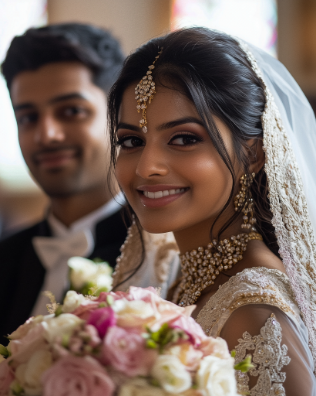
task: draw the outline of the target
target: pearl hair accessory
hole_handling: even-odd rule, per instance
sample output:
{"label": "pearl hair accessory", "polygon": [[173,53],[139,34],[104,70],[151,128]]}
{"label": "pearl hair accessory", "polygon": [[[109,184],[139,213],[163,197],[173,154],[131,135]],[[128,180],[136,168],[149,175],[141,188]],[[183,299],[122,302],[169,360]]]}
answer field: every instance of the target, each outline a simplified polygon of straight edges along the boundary
{"label": "pearl hair accessory", "polygon": [[142,110],[142,117],[139,122],[143,132],[147,134],[147,120],[146,113],[148,104],[150,104],[156,92],[155,87],[155,83],[152,76],[152,71],[155,67],[155,64],[159,57],[162,52],[163,48],[161,48],[152,65],[148,67],[148,70],[146,74],[141,80],[135,89],[135,98],[137,101],[137,105],[136,107],[139,114]]}
{"label": "pearl hair accessory", "polygon": [[230,269],[239,261],[243,259],[243,253],[247,250],[247,245],[250,240],[262,240],[262,236],[258,233],[254,232],[248,234],[240,234],[236,236],[232,236],[230,240],[226,239],[218,242],[214,240],[206,246],[208,248],[198,247],[196,251],[195,249],[180,256],[182,272],[183,275],[180,283],[174,294],[173,302],[181,306],[193,305],[200,296],[202,291],[210,285],[214,284],[215,280],[222,271]]}

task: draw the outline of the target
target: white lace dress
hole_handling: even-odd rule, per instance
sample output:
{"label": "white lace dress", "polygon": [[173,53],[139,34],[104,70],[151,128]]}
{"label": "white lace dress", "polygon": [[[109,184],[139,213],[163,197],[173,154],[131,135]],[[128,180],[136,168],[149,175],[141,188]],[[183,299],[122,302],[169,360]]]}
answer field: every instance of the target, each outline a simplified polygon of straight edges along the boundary
{"label": "white lace dress", "polygon": [[246,374],[237,371],[238,390],[240,394],[248,394],[252,396],[272,396],[276,395],[301,396],[316,395],[316,381],[313,372],[314,366],[312,356],[308,344],[308,334],[299,312],[292,293],[288,277],[280,271],[259,267],[245,270],[230,278],[210,299],[199,313],[197,320],[207,335],[214,336],[220,336],[226,340],[230,350],[236,350],[236,362],[243,360],[248,354],[252,355],[253,368]]}

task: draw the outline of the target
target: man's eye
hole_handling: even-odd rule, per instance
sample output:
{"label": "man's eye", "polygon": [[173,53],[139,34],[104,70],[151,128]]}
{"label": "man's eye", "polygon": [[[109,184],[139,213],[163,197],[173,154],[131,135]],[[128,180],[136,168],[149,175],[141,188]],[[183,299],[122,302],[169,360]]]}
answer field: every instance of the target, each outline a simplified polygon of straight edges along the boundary
{"label": "man's eye", "polygon": [[17,124],[20,126],[26,126],[32,123],[35,123],[38,119],[38,114],[34,113],[28,113],[30,114],[26,114],[19,116],[17,116],[16,121],[17,119]]}
{"label": "man's eye", "polygon": [[80,107],[75,106],[69,107],[63,109],[61,114],[67,117],[84,117],[87,113],[88,112],[84,109]]}
{"label": "man's eye", "polygon": [[122,148],[125,149],[129,149],[142,146],[143,144],[143,140],[140,138],[133,136],[127,136],[117,140],[117,145]]}
{"label": "man's eye", "polygon": [[181,134],[183,135],[178,135],[172,138],[169,144],[181,146],[186,146],[193,145],[201,141],[201,139],[196,136],[189,134]]}

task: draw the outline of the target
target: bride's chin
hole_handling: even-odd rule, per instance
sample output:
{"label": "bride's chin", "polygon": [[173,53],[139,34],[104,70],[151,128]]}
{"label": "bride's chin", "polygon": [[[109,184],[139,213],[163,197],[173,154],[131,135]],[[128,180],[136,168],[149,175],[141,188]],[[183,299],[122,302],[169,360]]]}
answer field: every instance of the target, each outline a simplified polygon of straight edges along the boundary
{"label": "bride's chin", "polygon": [[163,233],[172,232],[168,226],[163,224],[154,224],[151,222],[144,222],[140,221],[141,226],[146,232],[154,234],[159,234]]}

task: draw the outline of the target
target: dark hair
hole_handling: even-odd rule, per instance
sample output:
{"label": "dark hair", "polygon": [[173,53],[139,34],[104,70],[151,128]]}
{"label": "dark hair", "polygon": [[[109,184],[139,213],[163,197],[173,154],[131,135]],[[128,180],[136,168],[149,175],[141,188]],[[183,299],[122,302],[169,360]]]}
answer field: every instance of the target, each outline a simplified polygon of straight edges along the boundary
{"label": "dark hair", "polygon": [[[111,156],[112,168],[116,163],[116,130],[118,122],[118,115],[123,93],[130,84],[137,84],[153,62],[158,53],[159,49],[164,48],[155,66],[153,76],[156,84],[173,89],[177,89],[193,102],[200,117],[214,145],[231,174],[232,178],[232,187],[230,196],[217,218],[218,219],[232,201],[233,195],[236,190],[236,178],[232,161],[226,149],[220,133],[216,127],[213,117],[215,115],[227,125],[232,133],[235,154],[245,173],[249,172],[249,166],[254,159],[256,145],[263,137],[261,118],[265,104],[265,97],[262,83],[253,70],[245,54],[236,40],[226,34],[204,28],[192,28],[175,31],[163,37],[153,39],[138,49],[126,59],[123,69],[109,96],[109,107],[111,142]],[[266,174],[262,168],[256,176],[251,188],[254,201],[255,215],[257,219],[257,229],[262,235],[265,242],[272,252],[278,256],[278,245],[271,222],[272,216],[269,206]],[[239,216],[241,212],[237,212],[221,229],[217,237]],[[247,143],[251,139],[255,140],[254,146],[249,148]],[[210,232],[212,238],[212,228]]]}
{"label": "dark hair", "polygon": [[12,41],[2,66],[2,72],[6,80],[9,91],[13,80],[16,75],[24,71],[35,70],[42,66],[50,63],[75,61],[81,63],[91,70],[93,77],[93,82],[107,93],[115,81],[123,64],[125,58],[118,42],[108,31],[87,24],[71,23],[65,23],[63,24],[57,24],[39,28],[32,28],[26,31],[23,35],[15,37]]}

